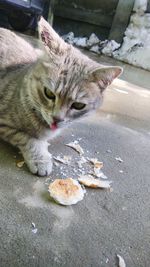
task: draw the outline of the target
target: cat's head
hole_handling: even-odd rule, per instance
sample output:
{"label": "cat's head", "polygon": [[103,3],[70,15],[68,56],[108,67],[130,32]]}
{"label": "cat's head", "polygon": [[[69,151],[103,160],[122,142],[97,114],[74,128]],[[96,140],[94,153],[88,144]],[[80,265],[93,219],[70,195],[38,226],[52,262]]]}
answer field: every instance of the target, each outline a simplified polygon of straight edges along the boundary
{"label": "cat's head", "polygon": [[47,59],[40,63],[42,64],[36,68],[35,76],[37,85],[36,84],[37,93],[34,97],[37,105],[38,105],[43,118],[52,129],[64,123],[63,122],[72,121],[85,115],[99,108],[102,102],[104,91],[108,85],[110,85],[113,80],[121,74],[122,68],[113,66],[107,67],[101,65],[95,62],[84,55],[77,49],[63,41],[59,36],[45,20],[42,17],[39,22],[39,34],[46,51]]}

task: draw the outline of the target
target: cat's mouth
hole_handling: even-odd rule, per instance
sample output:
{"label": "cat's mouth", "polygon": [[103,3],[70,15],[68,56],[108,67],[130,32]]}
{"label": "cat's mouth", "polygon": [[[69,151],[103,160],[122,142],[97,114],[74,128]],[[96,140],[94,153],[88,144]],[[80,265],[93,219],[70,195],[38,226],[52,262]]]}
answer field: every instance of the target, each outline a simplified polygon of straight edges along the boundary
{"label": "cat's mouth", "polygon": [[49,126],[52,131],[54,131],[58,129],[59,127],[59,129],[62,128],[66,127],[68,124],[69,122],[70,124],[70,120],[60,120],[56,119],[58,120],[53,120],[53,123],[49,124],[51,125]]}
{"label": "cat's mouth", "polygon": [[53,122],[50,126],[50,129],[54,131],[54,130],[58,129],[58,123],[57,122]]}
{"label": "cat's mouth", "polygon": [[59,122],[54,121],[54,122],[49,125],[51,126],[49,126],[52,131],[54,131],[58,129],[59,127],[59,129],[62,128],[66,127],[68,124],[69,123],[71,122],[69,121],[67,121],[63,122],[65,121]]}

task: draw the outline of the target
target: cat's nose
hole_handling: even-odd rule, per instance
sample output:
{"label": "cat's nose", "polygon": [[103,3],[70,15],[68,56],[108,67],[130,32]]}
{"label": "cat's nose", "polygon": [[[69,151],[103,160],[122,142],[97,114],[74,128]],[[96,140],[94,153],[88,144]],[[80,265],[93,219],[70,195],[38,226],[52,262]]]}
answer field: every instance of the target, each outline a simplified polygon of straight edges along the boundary
{"label": "cat's nose", "polygon": [[54,122],[58,123],[64,121],[64,119],[56,116],[53,117]]}

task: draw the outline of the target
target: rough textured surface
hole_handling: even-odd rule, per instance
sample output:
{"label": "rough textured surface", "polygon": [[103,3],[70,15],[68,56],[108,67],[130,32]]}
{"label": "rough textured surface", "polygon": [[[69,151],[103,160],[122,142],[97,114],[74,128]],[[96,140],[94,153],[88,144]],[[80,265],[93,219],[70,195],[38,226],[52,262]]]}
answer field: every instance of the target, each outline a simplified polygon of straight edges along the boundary
{"label": "rough textured surface", "polygon": [[150,70],[150,17],[150,13],[146,12],[148,1],[146,0],[136,0],[135,3],[133,11],[135,11],[131,17],[130,22],[124,34],[123,43],[120,49],[114,52],[113,55],[116,58],[126,62],[133,65],[141,67],[145,69]]}
{"label": "rough textured surface", "polygon": [[[25,165],[21,168],[16,168],[16,157],[22,159],[17,151],[6,143],[0,142],[0,234],[1,238],[0,247],[0,267],[25,267],[29,266],[50,267],[74,267],[78,266],[97,267],[117,266],[116,254],[122,255],[128,267],[146,267],[150,265],[149,252],[149,239],[150,225],[149,220],[150,208],[150,181],[149,177],[150,169],[149,165],[150,159],[150,108],[149,104],[150,98],[150,91],[131,84],[127,81],[116,81],[112,87],[108,89],[102,111],[83,121],[70,126],[63,134],[51,143],[51,152],[56,156],[61,154],[72,155],[74,160],[79,159],[79,155],[65,144],[80,138],[80,142],[85,152],[85,156],[95,157],[104,162],[104,172],[113,182],[113,192],[100,190],[88,189],[83,201],[74,206],[68,207],[59,206],[50,200],[47,190],[49,181],[44,178],[39,178],[29,173]],[[65,165],[65,173],[76,178],[74,167]],[[60,167],[55,166],[52,176],[53,178],[62,176]],[[126,64],[124,77],[130,77],[130,71]],[[122,157],[123,163],[116,161],[114,157]],[[34,221],[37,232],[32,232]],[[145,71],[143,77],[149,75]],[[132,69],[133,76],[136,69]],[[111,149],[112,153],[106,151]],[[74,161],[74,166],[78,167]],[[123,173],[118,172],[123,169]],[[138,84],[138,78],[135,83]]]}

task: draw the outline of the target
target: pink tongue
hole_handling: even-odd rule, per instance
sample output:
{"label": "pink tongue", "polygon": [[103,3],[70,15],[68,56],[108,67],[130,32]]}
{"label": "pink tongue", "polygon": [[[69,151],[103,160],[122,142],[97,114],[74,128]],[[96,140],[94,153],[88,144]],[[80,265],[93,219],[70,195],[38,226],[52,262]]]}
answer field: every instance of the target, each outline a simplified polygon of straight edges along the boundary
{"label": "pink tongue", "polygon": [[57,124],[58,123],[54,122],[50,125],[50,129],[52,130],[56,130],[57,128]]}

